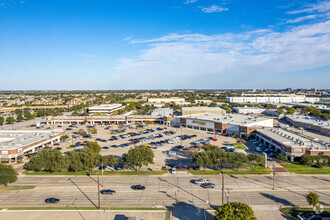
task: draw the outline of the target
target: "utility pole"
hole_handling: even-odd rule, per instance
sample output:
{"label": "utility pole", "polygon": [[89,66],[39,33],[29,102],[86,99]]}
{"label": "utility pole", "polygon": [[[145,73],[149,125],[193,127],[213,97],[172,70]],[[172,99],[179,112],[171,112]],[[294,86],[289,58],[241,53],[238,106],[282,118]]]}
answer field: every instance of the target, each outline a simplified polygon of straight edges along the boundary
{"label": "utility pole", "polygon": [[222,178],[222,207],[224,204],[224,189],[225,191],[224,186],[224,173],[223,168],[221,168]]}
{"label": "utility pole", "polygon": [[103,170],[104,172],[103,166],[103,162],[102,165],[102,187],[103,185]]}
{"label": "utility pole", "polygon": [[[182,135],[182,124],[180,122],[181,133],[181,137]],[[182,137],[181,139],[181,147],[182,145]]]}
{"label": "utility pole", "polygon": [[100,190],[99,186],[100,188],[99,179],[99,171],[98,174],[98,182],[97,180],[98,186],[98,209],[100,209]]}
{"label": "utility pole", "polygon": [[271,190],[275,190],[275,168],[273,164],[273,189]]}

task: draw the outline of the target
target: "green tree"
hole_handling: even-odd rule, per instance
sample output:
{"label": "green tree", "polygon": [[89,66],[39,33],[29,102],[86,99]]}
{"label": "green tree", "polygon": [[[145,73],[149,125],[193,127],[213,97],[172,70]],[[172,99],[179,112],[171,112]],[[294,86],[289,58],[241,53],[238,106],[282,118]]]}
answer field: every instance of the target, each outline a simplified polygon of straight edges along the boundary
{"label": "green tree", "polygon": [[3,125],[4,121],[4,118],[2,117],[0,117],[0,125]]}
{"label": "green tree", "polygon": [[77,133],[82,136],[87,134],[87,132],[85,130],[81,129],[79,129]]}
{"label": "green tree", "polygon": [[20,109],[15,109],[15,111],[14,111],[16,115],[22,115],[23,113],[24,112]]}
{"label": "green tree", "polygon": [[309,205],[312,205],[314,209],[316,208],[319,202],[319,196],[318,194],[314,192],[311,192],[306,195],[306,199]]}
{"label": "green tree", "polygon": [[24,110],[24,117],[30,119],[34,118],[33,117],[33,116],[29,110]]}
{"label": "green tree", "polygon": [[214,219],[217,220],[256,220],[256,218],[254,215],[254,213],[251,207],[246,204],[237,202],[232,202],[227,204],[226,204],[221,207],[217,208]]}
{"label": "green tree", "polygon": [[152,164],[154,163],[153,158],[154,158],[154,154],[153,151],[145,146],[137,146],[133,148],[131,148],[125,155],[124,153],[122,157],[123,159],[123,163],[128,166],[133,167],[134,167],[136,171],[140,171],[140,170],[142,166],[146,166],[150,163]]}
{"label": "green tree", "polygon": [[303,165],[305,165],[310,166],[314,164],[313,157],[311,155],[305,154],[301,157],[301,159],[300,163]]}
{"label": "green tree", "polygon": [[290,107],[288,108],[287,109],[287,114],[292,115],[296,112],[296,109],[294,107]]}
{"label": "green tree", "polygon": [[19,114],[16,119],[19,121],[23,121],[24,119],[23,115],[21,114]]}
{"label": "green tree", "polygon": [[12,117],[7,117],[6,120],[7,123],[11,124],[16,120]]}
{"label": "green tree", "polygon": [[6,186],[9,184],[7,183],[12,183],[16,181],[17,181],[17,174],[15,170],[12,165],[1,164],[0,162],[0,184],[4,184]]}
{"label": "green tree", "polygon": [[75,111],[71,113],[71,116],[79,116],[80,115],[79,112]]}
{"label": "green tree", "polygon": [[101,149],[100,145],[96,142],[92,142],[90,141],[86,143],[85,146],[85,147],[89,152],[99,154],[101,150]]}
{"label": "green tree", "polygon": [[64,135],[60,137],[60,138],[61,141],[65,141],[70,138],[69,137],[68,135]]}
{"label": "green tree", "polygon": [[46,149],[39,151],[37,155],[31,157],[30,161],[26,164],[26,169],[29,170],[33,170],[40,171],[42,170],[52,172],[56,172],[69,169],[68,168],[68,166],[67,162],[60,151],[56,149]]}
{"label": "green tree", "polygon": [[75,151],[69,151],[66,156],[67,157],[68,157],[69,162],[68,166],[68,170],[71,171],[82,171],[83,169],[83,165],[80,157],[80,153],[79,153]]}
{"label": "green tree", "polygon": [[255,153],[256,154],[250,153],[247,155],[247,159],[250,161],[251,165],[251,169],[253,165],[254,167],[254,171],[256,171],[257,166],[260,165],[264,165],[265,163],[265,159],[263,155]]}
{"label": "green tree", "polygon": [[97,129],[94,127],[89,128],[87,129],[88,133],[93,134],[97,134]]}
{"label": "green tree", "polygon": [[117,164],[119,163],[119,159],[112,155],[104,155],[106,156],[101,156],[100,161],[102,164],[113,165]]}
{"label": "green tree", "polygon": [[280,108],[275,111],[280,115],[284,114],[284,112],[283,108]]}

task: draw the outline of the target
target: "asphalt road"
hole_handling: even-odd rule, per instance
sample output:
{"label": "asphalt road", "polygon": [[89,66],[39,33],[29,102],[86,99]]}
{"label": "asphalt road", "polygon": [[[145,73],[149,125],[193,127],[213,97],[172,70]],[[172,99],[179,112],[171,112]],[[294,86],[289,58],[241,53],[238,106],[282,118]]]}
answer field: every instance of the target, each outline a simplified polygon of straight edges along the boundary
{"label": "asphalt road", "polygon": [[[165,206],[170,208],[176,204],[189,205],[201,208],[207,208],[211,206],[217,206],[221,204],[221,176],[204,176],[217,186],[213,189],[205,189],[189,182],[192,179],[201,177],[185,174],[181,174],[173,175],[169,174],[161,176],[105,176],[103,180],[103,186],[99,189],[111,189],[116,191],[116,195],[101,195],[101,204],[105,207],[140,207]],[[307,205],[304,197],[307,192],[313,190],[317,191],[320,195],[320,200],[323,205],[330,206],[330,176],[276,176],[275,180],[276,186],[276,190],[272,190],[273,183],[272,176],[236,175],[238,176],[225,176],[225,187],[230,189],[229,201],[238,201],[254,205]],[[0,207],[27,206],[74,206],[93,206],[97,205],[97,180],[95,176],[26,176],[20,176],[15,185],[36,185],[37,187],[31,190],[11,191],[0,192]],[[45,204],[44,199],[49,197],[55,197],[61,199],[60,204]],[[145,185],[147,189],[144,191],[135,191],[130,189],[130,185],[138,184]]]}

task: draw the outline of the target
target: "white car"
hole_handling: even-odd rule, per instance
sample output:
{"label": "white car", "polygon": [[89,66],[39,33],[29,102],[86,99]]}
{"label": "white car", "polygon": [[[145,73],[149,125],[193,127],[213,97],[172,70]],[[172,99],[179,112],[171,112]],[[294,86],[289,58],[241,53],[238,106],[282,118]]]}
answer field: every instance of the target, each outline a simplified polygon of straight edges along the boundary
{"label": "white car", "polygon": [[207,179],[199,179],[192,181],[196,184],[210,183],[209,182],[209,180]]}
{"label": "white car", "polygon": [[171,173],[174,174],[176,174],[176,168],[175,167],[171,169]]}
{"label": "white car", "polygon": [[261,152],[262,150],[259,146],[258,148],[257,146],[256,151]]}
{"label": "white car", "polygon": [[171,155],[176,155],[176,152],[172,151],[170,151],[166,154]]}

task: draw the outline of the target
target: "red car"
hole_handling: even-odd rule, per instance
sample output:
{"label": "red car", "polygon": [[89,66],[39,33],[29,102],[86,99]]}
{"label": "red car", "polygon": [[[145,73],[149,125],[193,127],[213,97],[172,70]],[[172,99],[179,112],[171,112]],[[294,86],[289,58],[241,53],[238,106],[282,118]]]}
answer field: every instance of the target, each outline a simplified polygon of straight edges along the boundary
{"label": "red car", "polygon": [[214,138],[210,139],[213,141],[217,141],[218,140]]}
{"label": "red car", "polygon": [[228,135],[226,133],[222,133],[223,137],[224,136]]}
{"label": "red car", "polygon": [[60,145],[60,143],[54,143],[55,147],[56,146]]}
{"label": "red car", "polygon": [[163,129],[167,129],[167,127],[166,127]]}
{"label": "red car", "polygon": [[188,151],[189,151],[189,148],[183,148],[183,150]]}

